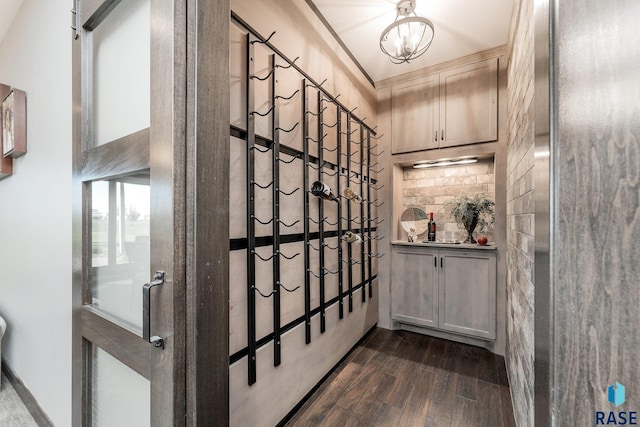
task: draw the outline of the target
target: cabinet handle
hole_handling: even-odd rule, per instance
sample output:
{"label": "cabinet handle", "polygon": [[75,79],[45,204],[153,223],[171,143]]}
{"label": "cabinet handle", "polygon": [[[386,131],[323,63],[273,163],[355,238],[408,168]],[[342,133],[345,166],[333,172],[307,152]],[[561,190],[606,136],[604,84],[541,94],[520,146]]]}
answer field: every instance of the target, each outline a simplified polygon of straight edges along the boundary
{"label": "cabinet handle", "polygon": [[440,260],[440,267],[443,268],[443,257],[441,257]]}
{"label": "cabinet handle", "polygon": [[441,139],[443,142],[444,138],[444,130],[441,130]]}
{"label": "cabinet handle", "polygon": [[436,131],[436,136],[434,140],[436,142],[438,142],[438,131]]}
{"label": "cabinet handle", "polygon": [[434,267],[437,268],[437,257],[434,257]]}

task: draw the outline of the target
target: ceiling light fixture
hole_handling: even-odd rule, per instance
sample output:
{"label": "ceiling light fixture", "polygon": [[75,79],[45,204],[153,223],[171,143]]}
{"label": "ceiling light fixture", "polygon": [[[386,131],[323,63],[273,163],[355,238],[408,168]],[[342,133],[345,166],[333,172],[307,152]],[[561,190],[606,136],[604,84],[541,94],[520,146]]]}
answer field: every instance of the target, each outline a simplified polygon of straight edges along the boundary
{"label": "ceiling light fixture", "polygon": [[417,163],[413,165],[413,168],[428,168],[435,167],[448,166],[468,164],[476,163],[479,160],[476,158],[469,158],[465,159],[446,160],[427,162]]}
{"label": "ceiling light fixture", "polygon": [[434,28],[433,24],[430,20],[416,15],[415,11],[415,0],[400,0],[397,4],[397,15],[395,20],[392,24],[385,28],[380,37],[380,47],[383,52],[388,55],[394,64],[408,63],[425,53],[433,41],[434,33]]}

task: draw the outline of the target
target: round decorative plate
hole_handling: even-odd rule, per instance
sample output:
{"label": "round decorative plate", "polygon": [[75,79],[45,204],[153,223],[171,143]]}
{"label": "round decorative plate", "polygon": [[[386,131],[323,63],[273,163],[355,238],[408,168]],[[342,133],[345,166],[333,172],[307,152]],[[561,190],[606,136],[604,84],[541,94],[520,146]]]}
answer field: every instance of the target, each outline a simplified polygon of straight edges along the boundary
{"label": "round decorative plate", "polygon": [[418,235],[422,234],[427,231],[429,219],[425,211],[419,208],[407,208],[402,214],[400,219],[401,225],[404,230],[411,235]]}

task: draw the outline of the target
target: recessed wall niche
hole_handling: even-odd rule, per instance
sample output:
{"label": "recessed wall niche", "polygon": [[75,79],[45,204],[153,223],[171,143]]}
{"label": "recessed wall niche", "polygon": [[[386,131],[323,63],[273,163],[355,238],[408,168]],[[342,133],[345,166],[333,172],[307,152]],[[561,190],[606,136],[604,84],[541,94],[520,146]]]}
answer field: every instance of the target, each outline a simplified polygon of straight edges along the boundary
{"label": "recessed wall niche", "polygon": [[[445,204],[460,194],[465,194],[471,196],[481,193],[487,194],[495,200],[495,185],[494,158],[480,160],[476,163],[472,164],[416,169],[410,166],[403,168],[402,177],[402,210],[411,207],[419,207],[427,213],[433,212],[437,227],[436,240],[442,240],[444,230],[455,230],[457,240],[463,240],[466,236],[466,232],[458,227],[454,218],[450,216],[450,212],[445,208]],[[402,240],[406,240],[406,233],[400,228],[398,237]],[[493,241],[493,233],[489,233],[489,241]],[[420,241],[426,239],[426,235],[418,237]]]}

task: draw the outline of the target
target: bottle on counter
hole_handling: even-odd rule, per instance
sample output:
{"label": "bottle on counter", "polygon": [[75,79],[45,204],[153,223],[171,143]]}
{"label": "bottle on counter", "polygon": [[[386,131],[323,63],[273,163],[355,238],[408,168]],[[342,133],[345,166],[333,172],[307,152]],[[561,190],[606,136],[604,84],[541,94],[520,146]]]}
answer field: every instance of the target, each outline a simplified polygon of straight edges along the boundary
{"label": "bottle on counter", "polygon": [[344,196],[355,203],[362,203],[363,200],[362,200],[361,196],[354,192],[351,188],[347,187],[344,191],[343,194]]}
{"label": "bottle on counter", "polygon": [[363,241],[362,237],[358,234],[350,231],[346,231],[343,235],[342,237],[346,242],[351,243],[362,243]]}
{"label": "bottle on counter", "polygon": [[436,240],[436,224],[433,218],[433,212],[430,212],[430,219],[428,225],[428,236],[427,241],[431,242],[435,242]]}
{"label": "bottle on counter", "polygon": [[314,181],[311,187],[311,192],[314,196],[322,198],[322,199],[338,201],[338,200],[333,192],[330,187],[321,181]]}

